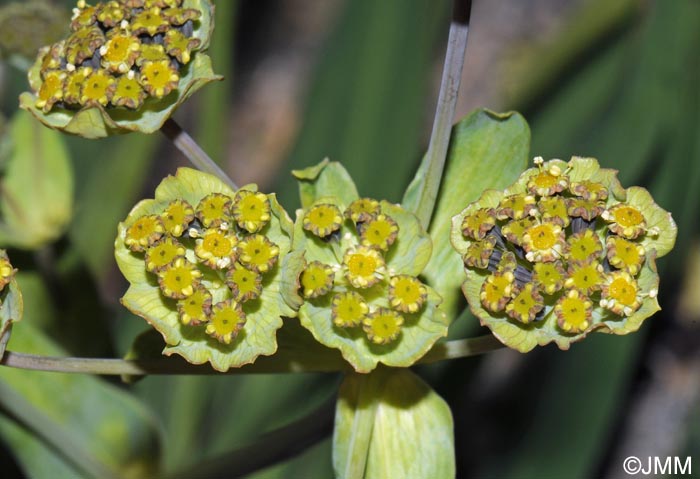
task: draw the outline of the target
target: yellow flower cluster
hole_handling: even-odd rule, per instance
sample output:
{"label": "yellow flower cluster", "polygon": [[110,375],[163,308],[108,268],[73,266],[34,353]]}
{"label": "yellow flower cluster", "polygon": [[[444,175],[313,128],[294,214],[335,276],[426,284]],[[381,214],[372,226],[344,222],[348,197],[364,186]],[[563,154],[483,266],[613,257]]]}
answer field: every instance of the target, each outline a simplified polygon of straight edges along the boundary
{"label": "yellow flower cluster", "polygon": [[5,250],[0,250],[0,293],[2,293],[7,285],[11,282],[13,278],[17,271],[11,264],[9,259]]}
{"label": "yellow flower cluster", "polygon": [[[333,203],[319,202],[303,212],[302,227],[309,234],[322,239],[321,247],[334,250],[334,254],[323,258],[335,257],[335,261],[309,261],[300,275],[300,292],[307,301],[318,302],[330,301],[332,322],[336,328],[362,328],[370,341],[376,344],[387,344],[399,338],[404,320],[404,314],[418,313],[423,307],[427,298],[427,288],[416,277],[396,273],[387,268],[386,256],[391,253],[399,232],[397,221],[383,211],[379,202],[368,198],[362,198],[353,202],[343,211]],[[339,241],[332,241],[333,236],[343,234]]]}
{"label": "yellow flower cluster", "polygon": [[583,333],[595,328],[593,310],[599,306],[605,312],[595,316],[629,317],[640,308],[645,296],[656,296],[657,290],[645,291],[638,284],[639,275],[648,255],[641,241],[659,234],[655,228],[650,228],[642,206],[617,199],[611,186],[596,181],[572,180],[569,167],[561,162],[545,162],[537,157],[536,168],[528,171],[520,180],[520,188],[509,188],[496,205],[476,207],[463,218],[461,225],[462,236],[469,244],[463,258],[466,268],[486,272],[479,298],[484,309],[494,314],[504,314],[517,323],[528,324],[542,320],[553,311],[560,332],[574,334]]}
{"label": "yellow flower cluster", "polygon": [[[276,264],[280,251],[279,247],[263,233],[271,218],[269,198],[265,194],[247,190],[239,190],[233,197],[220,193],[212,193],[201,199],[197,205],[192,205],[183,199],[172,200],[159,212],[142,216],[130,224],[125,232],[124,243],[134,254],[143,255],[145,269],[157,279],[162,295],[177,308],[181,323],[186,326],[202,326],[209,335],[226,344],[231,343],[246,322],[245,303],[257,299],[262,292],[264,277]],[[215,302],[213,293],[206,286],[207,282],[227,285],[230,293],[226,299]]]}
{"label": "yellow flower cluster", "polygon": [[162,98],[177,88],[183,67],[189,63],[193,53],[200,45],[200,40],[193,37],[193,24],[201,15],[200,10],[182,7],[183,0],[113,0],[90,5],[84,0],[79,0],[73,14],[70,34],[66,39],[40,50],[41,64],[41,85],[38,86],[36,106],[46,113],[57,107],[76,109],[88,106],[139,108],[148,97]]}

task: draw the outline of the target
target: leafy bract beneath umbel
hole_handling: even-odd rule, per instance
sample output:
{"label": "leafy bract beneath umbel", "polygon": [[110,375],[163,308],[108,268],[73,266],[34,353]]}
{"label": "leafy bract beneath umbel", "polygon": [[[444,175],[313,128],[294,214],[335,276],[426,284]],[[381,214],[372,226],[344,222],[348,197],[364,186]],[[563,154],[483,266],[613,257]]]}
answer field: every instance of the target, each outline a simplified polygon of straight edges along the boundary
{"label": "leafy bract beneath umbel", "polygon": [[[644,320],[660,309],[657,298],[659,282],[655,259],[668,253],[675,243],[677,228],[670,214],[657,205],[645,189],[638,187],[622,188],[614,170],[601,168],[594,158],[573,157],[568,163],[560,160],[544,162],[537,158],[538,167],[526,170],[514,184],[502,191],[489,190],[452,219],[451,243],[465,262],[466,279],[462,288],[471,310],[505,345],[522,352],[553,342],[564,350],[594,331],[621,335],[637,331]],[[535,289],[532,316],[518,318],[516,300],[528,300],[527,295],[518,295],[527,288]],[[494,226],[480,238],[469,232],[469,218],[491,217]],[[547,291],[545,281],[533,273],[536,267],[549,268],[550,272],[557,268],[562,275],[560,283]],[[536,249],[543,244],[532,238],[535,233],[544,233],[555,224],[553,231],[560,232],[556,244],[549,250]],[[509,199],[513,197],[528,203],[521,219],[528,225],[523,231],[518,231]],[[553,198],[567,205],[565,216],[553,224],[553,215],[544,215],[545,206]],[[551,172],[564,186],[563,191],[551,193],[537,182]],[[512,287],[499,304],[492,300],[499,294],[496,287],[489,288],[488,281],[507,283]],[[620,210],[629,213],[634,219],[616,223]],[[591,247],[590,256],[584,258],[573,249]],[[488,265],[475,266],[481,253]],[[492,249],[483,247],[490,239],[497,245]],[[584,270],[596,277],[594,282],[585,274],[576,274]],[[626,256],[611,249],[626,247]],[[506,264],[506,254],[514,261],[509,268]],[[605,191],[596,197],[593,191]],[[588,237],[578,242],[574,238]]]}
{"label": "leafy bract beneath umbel", "polygon": [[[131,251],[125,242],[128,228],[145,215],[160,215],[173,200],[184,200],[195,208],[207,195],[218,194],[233,198],[236,193],[216,177],[188,168],[179,168],[175,176],[166,177],[157,188],[154,199],[141,200],[118,227],[118,235],[115,242],[115,256],[120,269],[130,285],[122,300],[125,307],[142,317],[162,335],[166,343],[163,355],[177,354],[194,364],[210,363],[214,369],[221,371],[251,363],[260,355],[272,355],[277,351],[276,332],[283,324],[283,317],[293,317],[297,314],[283,299],[284,288],[290,283],[282,281],[279,260],[262,274],[262,289],[258,296],[249,300],[238,300],[227,283],[225,271],[202,264],[193,250],[198,239],[189,238],[187,229],[178,240],[186,247],[185,260],[196,265],[202,273],[201,283],[212,295],[212,304],[234,301],[239,303],[245,315],[245,323],[237,334],[228,337],[228,343],[206,333],[207,321],[200,324],[183,324],[175,300],[165,296],[162,292],[156,276],[146,270],[143,253]],[[270,220],[256,235],[250,235],[236,225],[229,225],[230,233],[238,236],[239,242],[247,238],[263,236],[279,248],[279,259],[290,251],[293,225],[287,214],[281,207],[273,194],[269,194]],[[256,192],[255,185],[249,185],[238,191]],[[193,220],[192,227],[199,228],[198,220]]]}
{"label": "leafy bract beneath umbel", "polygon": [[98,103],[84,106],[79,109],[55,107],[47,112],[37,106],[38,93],[42,84],[41,72],[43,55],[47,50],[42,51],[28,73],[29,83],[33,91],[20,94],[20,107],[28,111],[45,126],[67,133],[93,139],[132,132],[152,133],[160,129],[180,105],[206,84],[223,79],[223,77],[214,73],[210,57],[204,52],[209,44],[214,26],[214,7],[209,0],[183,0],[182,8],[198,10],[202,14],[193,24],[193,32],[191,38],[200,42],[196,51],[192,52],[191,61],[180,66],[178,83],[171,92],[160,98],[148,96],[137,109],[107,106]]}
{"label": "leafy bract beneath umbel", "polygon": [[[355,221],[347,215],[347,209],[356,200],[360,199],[354,184],[342,165],[327,160],[316,166],[293,173],[299,181],[303,209],[298,210],[295,226],[293,250],[286,264],[285,278],[300,278],[311,264],[325,264],[333,274],[327,289],[317,296],[303,298],[300,292],[287,300],[292,304],[300,304],[299,317],[301,324],[311,332],[317,341],[329,347],[339,349],[343,357],[359,372],[370,372],[380,363],[396,367],[410,367],[427,352],[439,338],[446,335],[449,321],[438,307],[442,299],[437,292],[417,279],[430,258],[432,248],[430,239],[413,214],[394,204],[384,201],[365,199],[374,203],[377,209],[375,217],[392,219],[398,229],[394,242],[385,249],[363,249],[360,231],[369,224],[370,219]],[[355,281],[348,269],[348,255],[358,251],[382,257],[385,265],[379,268],[368,286]],[[344,214],[334,233],[320,237],[308,229],[307,213],[319,206],[326,208],[329,204]],[[424,298],[410,311],[401,311],[391,304],[391,298],[397,295],[391,292],[390,282],[398,277],[424,289]],[[340,325],[333,301],[351,295],[365,305],[364,318],[352,325]],[[373,337],[372,323],[368,317],[376,317],[381,311],[399,319],[395,334],[390,337]],[[296,287],[303,290],[301,279],[297,279]]]}

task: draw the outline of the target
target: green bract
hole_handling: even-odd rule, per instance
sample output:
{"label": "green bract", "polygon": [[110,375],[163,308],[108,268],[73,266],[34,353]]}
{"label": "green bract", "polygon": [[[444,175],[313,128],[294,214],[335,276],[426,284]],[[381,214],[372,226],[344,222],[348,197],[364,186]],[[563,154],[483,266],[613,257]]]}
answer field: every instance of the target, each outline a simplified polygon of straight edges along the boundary
{"label": "green bract", "polygon": [[467,278],[462,288],[472,311],[505,345],[523,352],[554,341],[562,350],[594,331],[624,335],[636,331],[644,320],[660,309],[657,300],[659,278],[654,260],[672,250],[677,230],[670,214],[659,207],[644,188],[635,187],[624,190],[617,179],[615,170],[601,169],[595,159],[574,157],[569,162],[535,160],[537,167],[526,170],[514,184],[502,191],[488,190],[479,199],[453,218],[451,240],[454,247],[463,257]]}
{"label": "green bract", "polygon": [[300,182],[303,209],[298,211],[295,226],[293,252],[286,262],[285,277],[298,277],[298,295],[289,302],[301,304],[299,315],[301,323],[324,345],[339,349],[346,360],[359,372],[370,372],[380,362],[389,366],[408,367],[424,355],[438,339],[447,333],[448,320],[438,308],[441,298],[436,292],[417,278],[429,260],[432,248],[430,239],[413,214],[389,202],[360,198],[350,177],[340,164],[324,162],[317,166],[294,173]]}
{"label": "green bract", "polygon": [[253,185],[234,192],[216,177],[187,168],[180,168],[175,175],[164,179],[155,191],[155,199],[143,200],[134,207],[125,221],[120,223],[115,244],[115,254],[119,267],[131,286],[121,301],[127,308],[147,321],[162,334],[167,345],[163,353],[169,355],[176,353],[192,363],[199,364],[209,361],[215,369],[222,371],[253,362],[260,355],[271,355],[277,350],[276,331],[283,325],[282,316],[293,317],[296,312],[283,301],[279,259],[288,253],[291,245],[292,223],[273,195],[258,193]]}
{"label": "green bract", "polygon": [[9,330],[13,322],[21,320],[23,311],[23,302],[22,295],[15,279],[16,270],[12,266],[5,250],[0,250],[0,358],[2,358],[8,338]]}
{"label": "green bract", "polygon": [[179,105],[205,84],[222,78],[213,73],[210,59],[205,53],[213,28],[213,7],[208,0],[174,0],[170,2],[151,2],[132,9],[134,3],[127,0],[112,1],[89,5],[83,0],[79,0],[71,25],[71,33],[66,39],[42,49],[28,75],[32,93],[26,92],[20,96],[20,105],[48,127],[89,138],[96,138],[133,131],[148,133],[158,130]]}

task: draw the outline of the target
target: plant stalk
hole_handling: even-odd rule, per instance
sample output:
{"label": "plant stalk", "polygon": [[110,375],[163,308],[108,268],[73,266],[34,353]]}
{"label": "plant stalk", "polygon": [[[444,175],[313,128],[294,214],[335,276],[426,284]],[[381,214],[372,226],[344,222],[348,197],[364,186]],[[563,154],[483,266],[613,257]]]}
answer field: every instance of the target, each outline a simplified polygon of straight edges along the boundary
{"label": "plant stalk", "polygon": [[216,176],[234,190],[238,188],[233,181],[207,154],[194,140],[187,132],[183,130],[177,122],[170,117],[160,129],[166,137],[171,140],[176,147],[181,151],[194,166],[199,170]]}
{"label": "plant stalk", "polygon": [[472,0],[455,0],[453,6],[453,14],[449,32],[448,42],[437,106],[429,146],[419,171],[425,171],[425,176],[419,188],[417,208],[415,213],[425,229],[428,229],[436,203],[444,169],[461,79],[467,43]]}
{"label": "plant stalk", "polygon": [[[331,372],[344,371],[338,364],[332,364],[327,366],[298,364],[291,368],[288,360],[283,362],[267,362],[261,368],[254,364],[238,368],[231,369],[225,373],[218,372],[206,366],[190,364],[176,358],[163,358],[135,360],[97,358],[51,357],[7,351],[0,361],[0,366],[30,370],[105,375],[141,376],[150,375],[207,375],[230,374],[265,374],[288,373]],[[496,338],[490,335],[444,342],[438,344],[415,364],[426,364],[441,361],[474,356],[505,348]]]}

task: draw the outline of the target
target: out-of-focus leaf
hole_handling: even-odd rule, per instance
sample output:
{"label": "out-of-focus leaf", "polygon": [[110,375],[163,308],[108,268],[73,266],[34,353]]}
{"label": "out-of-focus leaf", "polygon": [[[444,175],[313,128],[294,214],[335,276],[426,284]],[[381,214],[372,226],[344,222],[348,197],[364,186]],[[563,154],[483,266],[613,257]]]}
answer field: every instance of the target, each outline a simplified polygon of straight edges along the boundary
{"label": "out-of-focus leaf", "polygon": [[[423,274],[430,284],[445,299],[441,307],[451,320],[457,316],[463,272],[463,264],[459,254],[450,246],[450,232],[452,217],[460,212],[462,208],[479,197],[483,191],[490,188],[501,189],[512,183],[527,166],[530,136],[529,128],[525,120],[517,113],[498,114],[487,110],[477,110],[459,122],[453,129],[445,170],[438,200],[429,231],[433,241],[433,254]],[[415,209],[417,183],[423,179],[420,170],[404,195],[403,206],[411,211]]]}
{"label": "out-of-focus leaf", "polygon": [[333,443],[333,460],[336,477],[349,479],[398,477],[405,478],[451,478],[455,476],[454,444],[452,415],[449,406],[426,384],[409,370],[380,368],[368,375],[349,374],[341,386],[337,405]]}
{"label": "out-of-focus leaf", "polygon": [[36,248],[59,237],[64,231],[72,215],[73,178],[68,153],[60,134],[43,128],[24,112],[18,112],[13,117],[9,130],[12,141],[12,153],[9,157],[1,180],[0,197],[0,244],[29,249]]}
{"label": "out-of-focus leaf", "polygon": [[113,261],[113,239],[117,224],[128,213],[140,192],[158,143],[158,137],[143,135],[131,135],[119,138],[119,143],[114,143],[114,139],[100,140],[102,150],[107,152],[106,158],[90,158],[95,164],[79,166],[87,171],[81,182],[82,186],[78,189],[76,201],[79,206],[76,211],[68,233],[71,241],[84,260],[94,277],[103,278]]}
{"label": "out-of-focus leaf", "polygon": [[[22,400],[20,406],[29,411],[34,410],[46,419],[46,423],[42,426],[44,439],[52,441],[50,453],[59,457],[61,461],[75,461],[77,457],[86,458],[113,476],[129,478],[152,477],[159,467],[160,445],[159,429],[149,411],[132,396],[96,378],[85,375],[32,372],[2,367],[0,371],[0,379],[9,395]],[[12,350],[28,353],[58,356],[66,354],[32,325],[37,321],[33,314],[42,313],[50,314],[50,305],[31,304],[27,310],[26,321],[14,329],[9,346]],[[20,274],[18,280],[27,294],[36,299],[46,296],[42,290],[33,291],[42,284],[35,281],[23,281],[32,277]],[[25,443],[22,434],[4,437],[10,447],[18,448]],[[38,462],[40,458],[18,454],[20,461],[24,458]],[[26,471],[41,467],[37,465],[24,465]],[[11,412],[15,407],[8,407]]]}
{"label": "out-of-focus leaf", "polygon": [[[302,168],[316,163],[326,157],[342,163],[361,188],[360,195],[398,200],[405,185],[413,171],[425,139],[421,136],[433,61],[435,43],[446,36],[449,5],[443,2],[427,3],[420,0],[386,0],[381,2],[360,0],[347,3],[338,25],[329,39],[316,78],[312,83],[302,130],[289,161],[290,168]],[[298,204],[293,188],[284,176],[278,190],[282,203],[291,207]]]}
{"label": "out-of-focus leaf", "polygon": [[7,3],[0,8],[0,57],[5,58],[16,55],[28,65],[33,61],[37,51],[40,47],[58,40],[68,29],[68,10],[51,3],[40,0],[24,0]]}

